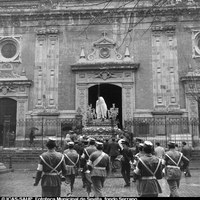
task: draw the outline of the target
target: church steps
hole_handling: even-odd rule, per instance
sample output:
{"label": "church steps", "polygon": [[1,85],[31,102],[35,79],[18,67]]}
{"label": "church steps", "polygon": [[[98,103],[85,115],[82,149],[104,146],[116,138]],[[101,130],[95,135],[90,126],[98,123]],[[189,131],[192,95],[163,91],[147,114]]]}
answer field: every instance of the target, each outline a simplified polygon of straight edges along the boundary
{"label": "church steps", "polygon": [[[4,150],[0,151],[0,162],[9,162],[10,158],[11,157],[12,157],[12,161],[13,163],[26,162],[37,162],[39,158],[39,155],[46,151],[47,150],[34,150],[34,149],[32,150],[15,151],[11,150]],[[200,160],[200,150],[193,150],[192,153],[192,160]]]}

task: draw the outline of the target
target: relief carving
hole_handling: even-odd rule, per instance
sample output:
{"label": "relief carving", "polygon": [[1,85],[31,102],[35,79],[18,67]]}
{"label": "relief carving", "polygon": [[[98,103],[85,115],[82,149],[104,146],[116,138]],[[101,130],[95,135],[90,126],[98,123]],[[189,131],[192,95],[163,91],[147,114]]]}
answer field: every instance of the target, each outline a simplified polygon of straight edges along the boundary
{"label": "relief carving", "polygon": [[8,93],[12,92],[16,92],[15,87],[13,86],[2,86],[1,85],[0,90],[4,96],[5,95]]}
{"label": "relief carving", "polygon": [[100,78],[104,80],[106,80],[110,78],[117,78],[117,76],[107,71],[102,71],[104,72],[100,72],[97,76],[96,74],[95,78]]}

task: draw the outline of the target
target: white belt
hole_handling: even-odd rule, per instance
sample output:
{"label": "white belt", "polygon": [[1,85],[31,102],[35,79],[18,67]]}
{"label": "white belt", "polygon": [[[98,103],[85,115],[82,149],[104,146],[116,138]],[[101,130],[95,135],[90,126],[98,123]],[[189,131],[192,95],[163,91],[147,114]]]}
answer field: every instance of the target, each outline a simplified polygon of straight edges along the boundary
{"label": "white belt", "polygon": [[46,173],[45,171],[44,175],[53,175],[54,176],[59,174],[56,173],[52,173],[54,172],[50,173]]}
{"label": "white belt", "polygon": [[157,178],[154,176],[149,176],[147,177],[146,175],[145,177],[141,177],[142,180],[155,179]]}
{"label": "white belt", "polygon": [[180,169],[180,167],[172,165],[168,165],[165,167],[176,168]]}
{"label": "white belt", "polygon": [[71,167],[71,168],[75,166],[71,165],[66,165],[66,167]]}
{"label": "white belt", "polygon": [[107,168],[104,167],[94,167],[94,169],[99,169],[102,170]]}

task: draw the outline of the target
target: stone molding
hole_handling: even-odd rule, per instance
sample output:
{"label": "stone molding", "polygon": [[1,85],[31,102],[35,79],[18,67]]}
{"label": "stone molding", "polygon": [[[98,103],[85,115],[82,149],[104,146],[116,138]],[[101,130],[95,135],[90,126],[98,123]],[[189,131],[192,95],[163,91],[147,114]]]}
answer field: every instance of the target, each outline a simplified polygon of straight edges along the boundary
{"label": "stone molding", "polygon": [[[134,6],[134,12],[136,17],[146,17],[165,16],[165,20],[172,16],[173,20],[177,20],[186,15],[192,16],[193,15],[198,16],[200,8],[200,2],[188,0],[188,1],[183,0],[175,1],[167,1],[164,6],[156,5],[155,2],[147,0],[140,3],[135,7],[135,1],[124,6],[120,6],[119,1],[113,2],[106,7],[105,8],[106,3],[104,4],[100,4],[96,7],[93,1],[87,4],[75,1],[53,0],[26,0],[18,1],[14,0],[12,1],[1,1],[0,9],[0,13],[2,13],[1,18],[2,19],[0,23],[3,27],[7,26],[11,26],[18,27],[23,24],[20,22],[25,19],[30,21],[43,19],[44,21],[69,19],[70,18],[79,20],[80,19],[90,19],[90,24],[110,24],[122,17],[128,18],[130,17]],[[116,10],[116,2],[119,4]],[[9,16],[4,14],[9,14]],[[94,4],[93,6],[90,5]]]}

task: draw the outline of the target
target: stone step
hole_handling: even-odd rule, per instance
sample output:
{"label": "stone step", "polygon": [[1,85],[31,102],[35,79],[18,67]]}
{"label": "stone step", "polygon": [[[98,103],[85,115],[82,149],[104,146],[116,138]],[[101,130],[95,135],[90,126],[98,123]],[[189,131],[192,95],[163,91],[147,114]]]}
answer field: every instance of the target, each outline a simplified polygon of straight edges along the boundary
{"label": "stone step", "polygon": [[[38,161],[39,157],[45,150],[32,150],[22,151],[18,151],[2,150],[4,151],[0,151],[0,161],[8,162],[10,161],[10,157],[12,157],[12,162],[21,162],[25,161],[30,162]],[[192,153],[192,159],[190,160],[200,160],[200,150],[193,150]]]}

